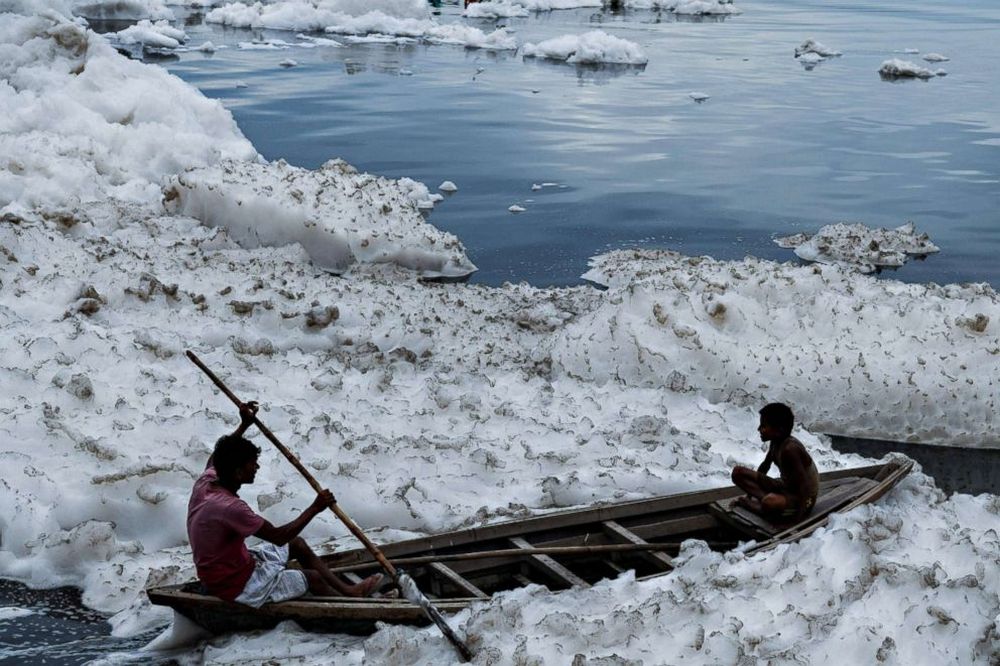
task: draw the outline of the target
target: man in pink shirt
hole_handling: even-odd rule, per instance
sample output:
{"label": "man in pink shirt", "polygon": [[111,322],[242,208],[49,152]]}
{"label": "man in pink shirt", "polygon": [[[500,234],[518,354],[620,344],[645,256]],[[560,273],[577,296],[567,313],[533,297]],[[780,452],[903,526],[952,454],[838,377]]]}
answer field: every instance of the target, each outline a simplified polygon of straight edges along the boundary
{"label": "man in pink shirt", "polygon": [[[239,486],[253,482],[259,466],[257,460],[260,449],[242,436],[253,422],[257,409],[256,403],[250,402],[240,406],[241,424],[232,434],[220,438],[202,476],[195,483],[189,503],[187,528],[198,577],[209,593],[223,599],[258,607],[265,603],[281,601],[301,596],[308,591],[321,596],[367,596],[378,586],[382,575],[374,575],[354,585],[348,584],[332,573],[299,535],[312,519],[336,502],[330,490],[323,490],[301,515],[287,524],[276,527],[253,511],[238,495]],[[251,550],[245,546],[245,539],[253,534],[265,542]],[[287,569],[289,558],[301,564],[302,569]]]}

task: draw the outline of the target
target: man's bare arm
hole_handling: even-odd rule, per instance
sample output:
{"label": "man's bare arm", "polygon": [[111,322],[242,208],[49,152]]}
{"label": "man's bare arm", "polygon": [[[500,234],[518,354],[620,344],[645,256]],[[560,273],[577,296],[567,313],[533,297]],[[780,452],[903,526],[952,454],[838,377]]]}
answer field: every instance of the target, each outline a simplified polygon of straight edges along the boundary
{"label": "man's bare arm", "polygon": [[[235,437],[242,437],[249,427],[254,425],[256,415],[259,409],[259,404],[255,401],[249,401],[241,404],[239,410],[241,419],[240,423],[231,435]],[[214,452],[206,463],[205,470],[212,466],[214,458]]]}
{"label": "man's bare arm", "polygon": [[263,525],[253,534],[261,539],[279,546],[285,545],[297,537],[306,526],[320,513],[335,504],[335,498],[329,490],[323,490],[317,496],[313,503],[308,507],[295,519],[281,526],[276,526],[265,520]]}

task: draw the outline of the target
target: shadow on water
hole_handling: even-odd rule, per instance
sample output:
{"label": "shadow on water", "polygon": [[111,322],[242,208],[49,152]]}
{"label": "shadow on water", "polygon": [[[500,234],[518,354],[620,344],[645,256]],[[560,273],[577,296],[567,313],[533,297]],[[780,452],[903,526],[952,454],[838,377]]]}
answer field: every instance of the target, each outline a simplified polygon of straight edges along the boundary
{"label": "shadow on water", "polygon": [[46,590],[33,590],[18,582],[0,579],[0,666],[44,664],[48,666],[73,666],[86,663],[115,651],[135,650],[146,644],[158,631],[127,639],[110,637],[111,626],[104,615],[83,606],[79,589],[64,587]]}
{"label": "shadow on water", "polygon": [[949,494],[957,492],[970,494],[997,493],[1000,486],[1000,449],[972,448],[963,448],[859,438],[830,435],[834,450],[844,453],[854,453],[877,459],[891,452],[899,452],[919,462],[924,473],[934,478],[936,485]]}

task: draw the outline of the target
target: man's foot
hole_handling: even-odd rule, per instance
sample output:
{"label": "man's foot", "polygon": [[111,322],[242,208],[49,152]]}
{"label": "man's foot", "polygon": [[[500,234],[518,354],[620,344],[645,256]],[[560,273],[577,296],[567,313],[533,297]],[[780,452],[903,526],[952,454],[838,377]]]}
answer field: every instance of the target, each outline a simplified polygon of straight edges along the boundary
{"label": "man's foot", "polygon": [[758,514],[762,512],[762,506],[759,500],[748,495],[745,495],[737,498],[735,503],[739,506],[746,508],[751,511]]}
{"label": "man's foot", "polygon": [[349,586],[346,591],[348,596],[355,597],[368,597],[378,588],[383,579],[383,574],[375,574],[366,578],[356,585]]}

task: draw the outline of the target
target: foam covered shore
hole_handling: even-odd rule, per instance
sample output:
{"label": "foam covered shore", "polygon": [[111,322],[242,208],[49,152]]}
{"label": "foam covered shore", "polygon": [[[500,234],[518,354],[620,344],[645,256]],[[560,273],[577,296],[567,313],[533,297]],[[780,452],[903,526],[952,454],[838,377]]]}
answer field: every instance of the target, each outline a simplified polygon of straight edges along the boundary
{"label": "foam covered shore", "polygon": [[[23,15],[0,14],[0,102],[16,112],[0,117],[0,312],[4,474],[0,481],[0,574],[37,586],[78,585],[88,605],[112,614],[116,633],[130,634],[168,622],[171,616],[145,602],[142,588],[193,576],[183,519],[190,487],[217,436],[234,428],[237,415],[181,353],[192,348],[242,396],[263,402],[262,418],[338,496],[345,510],[379,542],[573,506],[725,485],[733,464],[759,462],[755,409],[765,400],[782,399],[794,405],[806,426],[798,432],[824,471],[866,461],[832,451],[821,430],[972,445],[995,444],[1000,311],[996,292],[984,285],[906,285],[833,266],[797,266],[750,259],[731,263],[658,251],[620,251],[596,258],[587,277],[608,289],[421,284],[419,267],[401,261],[355,260],[337,278],[289,228],[304,234],[316,210],[353,252],[367,232],[381,231],[378,258],[424,251],[441,232],[412,216],[399,237],[377,226],[388,207],[415,205],[425,193],[416,184],[369,177],[372,197],[361,206],[336,186],[293,221],[256,216],[259,233],[235,225],[225,211],[235,201],[259,201],[266,186],[287,202],[306,197],[326,175],[262,162],[225,109],[161,69],[127,60],[97,36],[64,17],[26,4]],[[503,594],[451,619],[486,664],[789,661],[904,664],[989,663],[1000,651],[1000,543],[995,528],[1000,502],[995,495],[946,497],[918,472],[877,504],[840,516],[813,537],[756,557],[709,553],[697,541],[686,545],[675,574],[640,584],[627,575],[585,590],[551,594],[539,587]],[[187,656],[213,664],[295,659],[300,663],[452,663],[455,654],[436,630],[386,627],[368,639],[308,635],[286,625],[266,634],[226,636],[197,644]],[[306,486],[273,450],[265,449],[258,481],[241,494],[274,522],[289,518],[312,500]],[[304,534],[321,548],[354,546],[343,527],[324,514]],[[328,211],[349,211],[366,223],[355,229]],[[469,261],[453,244],[443,256]],[[166,89],[172,107],[154,101]]]}

